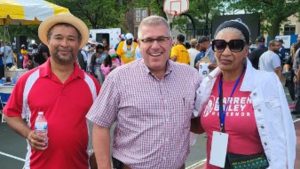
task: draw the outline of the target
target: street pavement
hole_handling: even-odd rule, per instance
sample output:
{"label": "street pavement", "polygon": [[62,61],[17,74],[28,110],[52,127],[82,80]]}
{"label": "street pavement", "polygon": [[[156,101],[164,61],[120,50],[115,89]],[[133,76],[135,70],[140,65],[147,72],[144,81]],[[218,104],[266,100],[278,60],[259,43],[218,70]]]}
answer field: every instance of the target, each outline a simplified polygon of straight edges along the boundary
{"label": "street pavement", "polygon": [[[25,139],[21,137],[9,128],[6,123],[0,123],[0,169],[22,169],[25,159],[26,151],[26,143]],[[197,135],[197,139],[195,145],[191,146],[191,150],[186,163],[186,169],[204,169],[204,165],[203,165],[206,161],[206,138],[205,134],[200,134],[202,135]],[[294,116],[293,117],[295,124],[297,135],[297,158],[296,165],[295,169],[300,169],[300,117]],[[290,99],[288,98],[288,99],[290,103]]]}
{"label": "street pavement", "polygon": [[[3,169],[20,169],[23,167],[25,159],[26,151],[26,143],[25,139],[20,136],[13,131],[8,127],[6,123],[0,123],[0,168]],[[191,151],[186,163],[187,168],[192,166],[196,166],[196,164],[198,164],[200,159],[205,159],[206,154],[205,153],[205,145],[206,139],[204,134],[200,135],[197,135],[197,139],[195,144],[191,147]]]}

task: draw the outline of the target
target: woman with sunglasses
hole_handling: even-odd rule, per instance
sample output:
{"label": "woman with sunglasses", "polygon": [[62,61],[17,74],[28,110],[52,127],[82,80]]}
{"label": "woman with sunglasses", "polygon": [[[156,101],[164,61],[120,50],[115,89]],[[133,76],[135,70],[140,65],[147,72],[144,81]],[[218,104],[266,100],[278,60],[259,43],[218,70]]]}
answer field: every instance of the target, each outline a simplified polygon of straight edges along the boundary
{"label": "woman with sunglasses", "polygon": [[294,169],[296,142],[295,131],[291,115],[283,88],[277,76],[273,73],[260,71],[253,68],[250,62],[247,58],[248,53],[250,32],[247,26],[239,20],[232,20],[222,23],[216,30],[215,37],[211,44],[214,51],[218,67],[207,76],[202,82],[197,92],[196,109],[195,111],[200,113],[199,119],[193,119],[192,130],[196,131],[204,130],[207,135],[207,169],[232,168],[252,169],[257,168],[286,169]]}

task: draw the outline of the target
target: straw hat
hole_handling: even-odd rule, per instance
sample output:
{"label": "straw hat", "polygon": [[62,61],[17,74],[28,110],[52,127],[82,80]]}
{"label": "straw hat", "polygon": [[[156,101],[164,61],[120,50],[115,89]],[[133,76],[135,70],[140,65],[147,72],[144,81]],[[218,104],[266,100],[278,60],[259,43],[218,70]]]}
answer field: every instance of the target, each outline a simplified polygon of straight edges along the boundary
{"label": "straw hat", "polygon": [[83,21],[76,17],[71,14],[60,14],[58,15],[54,15],[50,17],[49,17],[44,21],[41,23],[38,29],[38,35],[40,39],[44,44],[48,44],[48,40],[47,36],[49,29],[50,29],[55,25],[61,23],[66,23],[74,26],[80,33],[82,38],[80,44],[80,48],[82,48],[87,42],[89,38],[89,30],[85,23]]}

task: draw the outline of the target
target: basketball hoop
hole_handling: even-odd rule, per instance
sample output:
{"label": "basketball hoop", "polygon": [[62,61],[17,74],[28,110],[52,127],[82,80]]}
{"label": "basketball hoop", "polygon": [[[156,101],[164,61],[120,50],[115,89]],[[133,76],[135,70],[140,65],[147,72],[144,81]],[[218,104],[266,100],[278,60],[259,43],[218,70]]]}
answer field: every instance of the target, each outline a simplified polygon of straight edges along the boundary
{"label": "basketball hoop", "polygon": [[175,16],[177,16],[177,11],[173,10],[174,11],[165,11],[165,15],[166,13],[168,23],[171,24],[172,23]]}
{"label": "basketball hoop", "polygon": [[168,21],[169,24],[173,22],[174,17],[179,15],[188,11],[189,7],[189,0],[164,0],[164,11],[166,14]]}

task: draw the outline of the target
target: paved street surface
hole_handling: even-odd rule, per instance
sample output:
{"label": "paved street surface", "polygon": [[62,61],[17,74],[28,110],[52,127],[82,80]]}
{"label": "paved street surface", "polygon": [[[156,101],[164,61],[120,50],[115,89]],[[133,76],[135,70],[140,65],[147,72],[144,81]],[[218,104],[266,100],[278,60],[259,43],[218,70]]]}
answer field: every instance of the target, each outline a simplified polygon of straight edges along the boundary
{"label": "paved street surface", "polygon": [[[25,160],[26,150],[26,141],[14,132],[8,127],[6,123],[0,123],[0,163],[1,169],[21,169],[23,165]],[[203,165],[206,161],[206,145],[205,147],[206,139],[205,134],[197,135],[197,140],[195,144],[191,147],[191,151],[188,158],[186,162],[186,169],[203,169],[204,167]],[[296,165],[295,169],[300,169],[300,116],[293,116],[296,128],[297,136],[297,158]],[[288,98],[289,102],[290,102],[289,96]]]}

